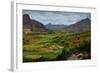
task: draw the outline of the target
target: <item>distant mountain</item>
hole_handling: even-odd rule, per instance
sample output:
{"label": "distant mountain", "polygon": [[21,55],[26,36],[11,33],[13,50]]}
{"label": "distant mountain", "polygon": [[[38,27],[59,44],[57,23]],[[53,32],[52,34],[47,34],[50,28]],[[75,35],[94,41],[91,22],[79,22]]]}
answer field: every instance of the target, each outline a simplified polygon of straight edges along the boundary
{"label": "distant mountain", "polygon": [[64,30],[64,31],[73,32],[81,32],[90,31],[91,29],[91,20],[89,18],[85,18],[87,19],[84,19],[76,23],[65,27]]}
{"label": "distant mountain", "polygon": [[72,24],[68,26],[63,24],[55,24],[49,23],[46,25],[45,25],[40,22],[36,20],[31,19],[28,14],[24,14],[23,17],[23,30],[25,33],[36,32],[48,32],[50,30],[54,30],[52,31],[59,30],[69,32],[79,32],[90,31],[91,29],[91,20],[88,18],[87,18],[75,23],[76,24]]}
{"label": "distant mountain", "polygon": [[47,23],[49,24],[45,25],[47,29],[52,30],[63,30],[61,29],[65,27],[65,25],[61,24],[57,24]]}
{"label": "distant mountain", "polygon": [[40,22],[32,19],[31,20],[28,14],[24,14],[23,17],[23,29],[25,33],[34,32],[43,32],[47,31],[46,27]]}

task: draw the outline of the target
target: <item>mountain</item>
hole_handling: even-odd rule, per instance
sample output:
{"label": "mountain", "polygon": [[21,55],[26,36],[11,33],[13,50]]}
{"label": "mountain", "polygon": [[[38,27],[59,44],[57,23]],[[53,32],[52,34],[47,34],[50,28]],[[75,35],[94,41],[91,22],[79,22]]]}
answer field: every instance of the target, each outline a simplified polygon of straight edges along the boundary
{"label": "mountain", "polygon": [[81,32],[90,31],[91,29],[91,20],[89,18],[85,18],[87,19],[84,19],[80,21],[75,23],[76,24],[72,24],[70,25],[65,27],[64,30],[64,31],[73,32]]}
{"label": "mountain", "polygon": [[31,19],[28,14],[24,14],[23,17],[23,30],[25,33],[36,32],[46,32],[48,30],[46,28],[41,22]]}
{"label": "mountain", "polygon": [[61,24],[57,24],[47,23],[49,24],[45,25],[47,29],[52,30],[63,30],[61,29],[65,27],[65,25]]}
{"label": "mountain", "polygon": [[23,30],[26,34],[27,33],[31,32],[31,28],[30,30],[31,26],[30,27],[31,24],[29,15],[25,14],[24,16],[23,14]]}

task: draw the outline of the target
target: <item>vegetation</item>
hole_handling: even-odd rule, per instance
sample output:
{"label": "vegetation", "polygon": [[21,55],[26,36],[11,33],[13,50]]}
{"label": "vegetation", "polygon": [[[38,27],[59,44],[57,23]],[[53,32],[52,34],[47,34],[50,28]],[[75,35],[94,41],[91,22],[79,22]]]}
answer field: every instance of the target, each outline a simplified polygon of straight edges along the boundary
{"label": "vegetation", "polygon": [[25,34],[24,32],[23,37],[23,62],[33,62],[46,61],[50,61],[65,60],[70,60],[70,57],[74,56],[73,55],[73,53],[76,57],[77,55],[77,59],[89,59],[91,58],[90,53],[91,53],[90,46],[91,46],[90,43],[91,45],[90,40],[91,40],[90,36],[90,32],[55,32],[49,31],[51,32],[45,32],[31,33]]}

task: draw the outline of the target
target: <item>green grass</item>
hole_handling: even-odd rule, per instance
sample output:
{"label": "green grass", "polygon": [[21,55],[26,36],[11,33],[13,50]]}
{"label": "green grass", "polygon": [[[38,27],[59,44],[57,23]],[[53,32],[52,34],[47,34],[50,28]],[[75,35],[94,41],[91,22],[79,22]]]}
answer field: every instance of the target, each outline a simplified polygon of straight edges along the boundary
{"label": "green grass", "polygon": [[[23,62],[31,62],[46,61],[53,61],[53,60],[55,61],[59,59],[62,60],[67,60],[67,56],[68,58],[72,53],[77,52],[89,52],[90,54],[90,45],[88,45],[88,43],[90,44],[90,40],[91,40],[90,36],[90,32],[84,32],[80,33],[74,32],[55,32],[51,33],[38,33],[24,34],[23,37]],[[61,57],[66,56],[63,58]]]}

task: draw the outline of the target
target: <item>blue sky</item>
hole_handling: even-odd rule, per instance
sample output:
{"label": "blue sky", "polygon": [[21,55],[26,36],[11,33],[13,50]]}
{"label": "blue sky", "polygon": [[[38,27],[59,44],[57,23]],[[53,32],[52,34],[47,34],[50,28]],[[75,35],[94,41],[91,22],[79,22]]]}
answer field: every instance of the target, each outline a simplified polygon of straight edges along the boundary
{"label": "blue sky", "polygon": [[23,14],[29,14],[30,18],[38,21],[44,24],[45,25],[49,23],[56,24],[54,25],[59,24],[69,25],[77,22],[83,19],[87,18],[91,18],[91,14],[90,13],[86,13],[72,12],[63,12],[49,11],[42,11],[28,10],[23,10]]}

